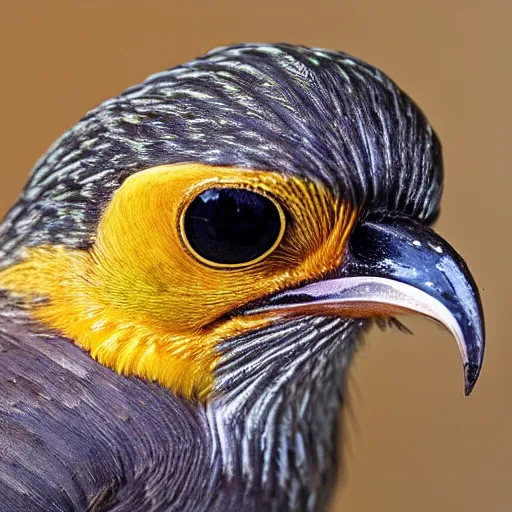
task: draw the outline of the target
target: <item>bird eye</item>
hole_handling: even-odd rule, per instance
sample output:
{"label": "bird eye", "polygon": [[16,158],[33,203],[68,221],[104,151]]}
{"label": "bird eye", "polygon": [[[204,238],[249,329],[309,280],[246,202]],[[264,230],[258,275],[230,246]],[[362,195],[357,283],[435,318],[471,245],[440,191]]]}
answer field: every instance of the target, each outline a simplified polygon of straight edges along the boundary
{"label": "bird eye", "polygon": [[279,243],[284,231],[285,224],[283,211],[273,200],[259,193],[239,188],[210,188],[199,195],[191,202],[184,214],[182,227],[189,249],[203,262],[220,266],[240,266],[256,262],[272,252]]}

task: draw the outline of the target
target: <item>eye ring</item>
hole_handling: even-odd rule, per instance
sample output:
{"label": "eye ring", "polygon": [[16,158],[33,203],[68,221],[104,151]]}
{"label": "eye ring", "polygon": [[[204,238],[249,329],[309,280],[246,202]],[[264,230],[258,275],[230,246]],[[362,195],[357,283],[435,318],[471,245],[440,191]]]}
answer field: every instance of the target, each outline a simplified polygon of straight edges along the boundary
{"label": "eye ring", "polygon": [[[195,187],[192,193],[186,194],[189,196],[180,209],[179,230],[180,237],[186,250],[193,258],[210,267],[226,269],[233,268],[241,268],[251,266],[261,261],[274,252],[281,242],[286,229],[286,218],[284,210],[276,199],[265,191],[259,190],[255,187],[245,186],[240,186],[240,184],[227,183],[209,182],[200,187]],[[279,225],[277,232],[274,225],[274,235],[270,238],[274,241],[266,247],[260,254],[245,261],[231,262],[224,262],[214,261],[200,254],[193,246],[187,235],[187,214],[192,205],[208,192],[217,192],[221,193],[226,190],[236,196],[236,191],[247,192],[254,195],[254,198],[263,198],[267,203],[266,208],[271,205],[274,210],[273,214],[274,220],[278,219]]]}

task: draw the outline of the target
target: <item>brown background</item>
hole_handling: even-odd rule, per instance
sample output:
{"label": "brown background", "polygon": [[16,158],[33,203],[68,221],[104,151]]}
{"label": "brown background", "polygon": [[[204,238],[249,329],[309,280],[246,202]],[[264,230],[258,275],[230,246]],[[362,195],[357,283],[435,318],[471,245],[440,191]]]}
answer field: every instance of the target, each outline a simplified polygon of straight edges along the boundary
{"label": "brown background", "polygon": [[512,508],[512,412],[511,408],[512,348],[510,337],[510,250],[511,173],[505,147],[511,147],[510,69],[512,1],[443,0],[255,1],[54,0],[4,1],[0,3],[1,116],[0,130],[1,214],[13,202],[36,158],[63,132],[91,107],[155,72],[190,59],[215,46],[240,41],[284,41],[345,50],[376,65],[393,77],[424,109],[444,142],[446,182],[442,216],[436,228],[465,256],[480,287],[486,313],[488,351],[481,379],[470,399],[463,398],[462,370],[456,346],[450,336],[425,320],[408,321],[417,336],[372,332],[355,362],[350,380],[351,409],[345,420],[343,477],[332,510],[358,511],[504,511]]}

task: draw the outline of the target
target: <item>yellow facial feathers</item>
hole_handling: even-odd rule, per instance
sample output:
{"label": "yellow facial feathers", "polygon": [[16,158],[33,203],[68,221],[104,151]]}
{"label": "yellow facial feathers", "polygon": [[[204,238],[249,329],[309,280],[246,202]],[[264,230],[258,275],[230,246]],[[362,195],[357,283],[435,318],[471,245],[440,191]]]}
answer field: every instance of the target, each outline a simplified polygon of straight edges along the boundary
{"label": "yellow facial feathers", "polygon": [[[259,316],[244,317],[230,314],[249,302],[322,275],[339,266],[343,258],[346,239],[354,223],[357,212],[320,185],[272,172],[185,164],[152,168],[134,174],[115,192],[100,221],[93,245],[89,251],[74,250],[61,246],[46,246],[27,249],[25,259],[0,273],[0,287],[19,297],[30,306],[32,299],[44,297],[46,301],[34,303],[32,314],[43,325],[73,340],[103,364],[121,373],[147,378],[187,397],[207,398],[213,387],[215,363],[220,355],[215,347],[223,340],[267,325],[272,319]],[[198,258],[190,249],[183,232],[183,217],[185,209],[197,195],[212,187],[245,188],[270,198],[280,207],[283,230],[277,244],[267,254],[248,265],[215,267]]]}

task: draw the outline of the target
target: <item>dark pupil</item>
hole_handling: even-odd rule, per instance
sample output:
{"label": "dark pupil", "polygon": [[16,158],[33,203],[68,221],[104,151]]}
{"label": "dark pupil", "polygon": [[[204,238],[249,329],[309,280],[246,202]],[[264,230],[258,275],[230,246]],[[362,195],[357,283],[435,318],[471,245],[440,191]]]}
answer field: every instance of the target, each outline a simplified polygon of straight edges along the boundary
{"label": "dark pupil", "polygon": [[274,203],[263,195],[242,189],[230,188],[212,188],[202,193],[192,201],[185,214],[184,224],[185,234],[190,245],[199,255],[209,261],[221,264],[236,264],[249,262],[261,256],[271,248],[279,236],[281,221],[278,210]]}

